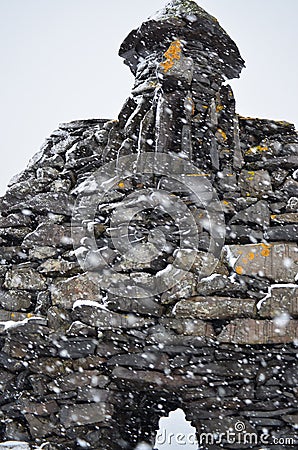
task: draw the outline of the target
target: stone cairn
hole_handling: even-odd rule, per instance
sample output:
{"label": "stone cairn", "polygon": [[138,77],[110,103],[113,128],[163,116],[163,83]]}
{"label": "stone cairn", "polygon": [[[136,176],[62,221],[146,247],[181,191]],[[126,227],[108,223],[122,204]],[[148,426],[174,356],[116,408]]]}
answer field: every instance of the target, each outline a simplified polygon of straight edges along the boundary
{"label": "stone cairn", "polygon": [[[265,436],[267,442],[238,440],[233,444],[223,436],[222,442],[205,444],[205,449],[297,449],[298,401],[298,373],[297,368],[298,324],[297,269],[298,188],[297,173],[298,136],[292,123],[246,118],[236,115],[233,93],[226,80],[239,76],[244,64],[236,45],[214,19],[192,1],[175,0],[127,36],[119,52],[135,76],[135,85],[117,120],[83,120],[60,125],[23,172],[14,178],[0,204],[0,308],[1,349],[0,358],[1,418],[0,437],[2,448],[11,448],[6,441],[20,441],[19,448],[63,450],[84,448],[107,450],[133,449],[143,442],[153,449],[159,418],[180,407],[201,437],[203,433],[247,432]],[[191,172],[192,186],[203,187],[210,196],[198,206],[186,185],[179,188],[169,181],[169,171],[185,163],[196,167],[197,172]],[[180,228],[187,232],[181,212],[190,213],[196,225],[196,248],[184,241]],[[212,247],[213,237],[210,222],[211,215],[224,217],[225,241]],[[158,167],[150,173],[127,168],[141,166],[146,154],[153,155]],[[111,167],[117,176],[107,190],[102,190],[99,180],[109,183]],[[167,273],[178,281],[167,287]],[[171,192],[163,206],[162,192]],[[122,231],[127,247],[121,253]],[[129,216],[129,226],[123,227],[126,211]],[[177,215],[169,198],[177,201]],[[174,167],[161,164],[171,158]],[[147,283],[154,279],[154,289]]]}

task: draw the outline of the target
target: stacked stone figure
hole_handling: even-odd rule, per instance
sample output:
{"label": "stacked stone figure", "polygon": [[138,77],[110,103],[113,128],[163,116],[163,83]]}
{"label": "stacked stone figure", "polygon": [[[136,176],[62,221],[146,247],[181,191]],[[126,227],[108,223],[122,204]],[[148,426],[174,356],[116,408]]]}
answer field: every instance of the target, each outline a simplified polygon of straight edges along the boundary
{"label": "stacked stone figure", "polygon": [[[298,220],[298,136],[292,124],[270,120],[245,118],[236,114],[233,93],[225,81],[239,76],[244,64],[236,46],[217,21],[191,0],[173,0],[162,10],[129,34],[120,48],[120,54],[135,76],[134,88],[116,120],[83,120],[60,125],[23,172],[14,178],[0,204],[0,318],[1,340],[0,365],[0,441],[22,441],[24,449],[67,450],[86,448],[97,450],[135,449],[143,441],[153,448],[159,419],[177,408],[182,408],[200,436],[204,433],[219,434],[231,429],[237,434],[237,445],[225,441],[204,446],[209,449],[258,448],[265,442],[243,442],[242,431],[266,437],[266,449],[297,448],[298,402],[297,348],[298,344],[297,236]],[[244,430],[237,429],[237,423],[244,423]]]}

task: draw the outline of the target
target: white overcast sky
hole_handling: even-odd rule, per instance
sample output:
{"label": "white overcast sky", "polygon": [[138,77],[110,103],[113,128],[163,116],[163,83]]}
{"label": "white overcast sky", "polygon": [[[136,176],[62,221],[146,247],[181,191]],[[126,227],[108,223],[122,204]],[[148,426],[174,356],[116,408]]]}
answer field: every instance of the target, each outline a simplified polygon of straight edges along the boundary
{"label": "white overcast sky", "polygon": [[[130,30],[138,25],[147,17],[166,4],[165,0],[0,0],[0,45],[1,59],[0,82],[0,141],[1,155],[0,196],[4,192],[9,179],[24,168],[32,155],[37,152],[46,137],[61,123],[80,118],[115,118],[129,93],[133,82],[132,75],[117,54],[119,46]],[[232,82],[236,96],[238,112],[245,115],[286,120],[298,124],[297,89],[298,71],[297,52],[298,30],[297,22],[298,12],[298,0],[199,0],[199,4],[218,18],[221,24],[236,42],[247,64],[241,79]]]}

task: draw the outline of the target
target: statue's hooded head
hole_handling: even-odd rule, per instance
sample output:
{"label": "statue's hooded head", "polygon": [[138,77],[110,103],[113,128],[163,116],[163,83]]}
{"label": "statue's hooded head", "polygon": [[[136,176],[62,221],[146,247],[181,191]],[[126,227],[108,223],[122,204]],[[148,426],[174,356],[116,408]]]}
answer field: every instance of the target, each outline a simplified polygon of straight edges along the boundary
{"label": "statue's hooded head", "polygon": [[244,62],[235,43],[219,24],[217,20],[200,7],[194,1],[188,0],[172,0],[162,9],[152,16],[137,29],[132,31],[124,41],[120,49],[119,53],[135,75],[138,67],[143,60],[153,55],[161,61],[164,55],[173,42],[179,42],[185,56],[193,58],[194,64],[200,65],[201,58],[205,55],[211,68],[219,74],[225,79],[238,78],[244,65]]}

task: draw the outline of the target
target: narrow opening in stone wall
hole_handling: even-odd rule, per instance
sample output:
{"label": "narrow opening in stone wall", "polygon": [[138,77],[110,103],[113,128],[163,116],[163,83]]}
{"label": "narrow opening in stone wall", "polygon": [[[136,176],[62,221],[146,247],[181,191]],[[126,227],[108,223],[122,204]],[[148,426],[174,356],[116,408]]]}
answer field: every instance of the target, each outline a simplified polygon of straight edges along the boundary
{"label": "narrow opening in stone wall", "polygon": [[198,450],[198,444],[196,434],[196,430],[186,418],[184,411],[181,409],[177,409],[177,410],[170,412],[168,417],[162,417],[159,422],[159,429],[156,436],[154,450]]}

